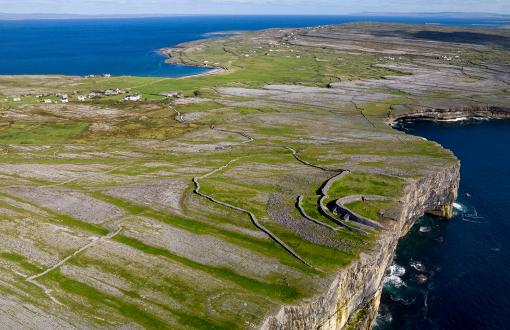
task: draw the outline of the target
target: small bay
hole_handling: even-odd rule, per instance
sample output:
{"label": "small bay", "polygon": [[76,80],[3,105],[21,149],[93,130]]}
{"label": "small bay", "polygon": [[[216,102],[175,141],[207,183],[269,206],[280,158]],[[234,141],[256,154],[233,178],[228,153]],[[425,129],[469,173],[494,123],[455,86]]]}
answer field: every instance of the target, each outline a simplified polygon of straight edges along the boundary
{"label": "small bay", "polygon": [[492,23],[481,20],[416,17],[314,16],[177,16],[158,18],[102,19],[56,20],[0,20],[0,75],[29,74],[48,74],[81,75],[103,74],[163,77],[175,77],[203,73],[206,68],[164,64],[165,58],[159,54],[158,49],[177,45],[177,44],[207,37],[207,33],[222,31],[254,30],[270,28],[299,27],[367,21],[411,23],[436,23],[467,26]]}

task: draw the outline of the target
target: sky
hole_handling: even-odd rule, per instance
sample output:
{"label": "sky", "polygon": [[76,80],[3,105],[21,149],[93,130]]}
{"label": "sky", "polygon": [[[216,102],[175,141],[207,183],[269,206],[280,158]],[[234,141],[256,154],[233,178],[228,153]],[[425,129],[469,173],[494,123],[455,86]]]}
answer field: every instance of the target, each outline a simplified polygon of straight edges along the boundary
{"label": "sky", "polygon": [[504,14],[510,14],[510,0],[353,0],[0,0],[0,12],[7,13],[24,13],[81,14],[101,15],[124,14],[277,14],[321,14],[338,15],[365,12],[481,12]]}

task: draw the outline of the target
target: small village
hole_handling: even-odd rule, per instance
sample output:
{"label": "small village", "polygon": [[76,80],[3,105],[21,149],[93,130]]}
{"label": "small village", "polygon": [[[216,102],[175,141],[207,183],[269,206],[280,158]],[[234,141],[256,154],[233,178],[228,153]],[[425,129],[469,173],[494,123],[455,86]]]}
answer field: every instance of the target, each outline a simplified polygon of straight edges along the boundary
{"label": "small village", "polygon": [[[136,92],[130,93],[128,90],[117,88],[94,91],[87,93],[82,93],[78,91],[74,91],[72,94],[64,93],[32,94],[25,94],[13,97],[0,99],[0,102],[29,103],[58,104],[65,104],[71,102],[83,102],[102,99],[104,98],[109,99],[113,99],[119,101],[136,102],[144,100],[142,94]],[[184,94],[181,92],[166,92],[158,94],[160,97],[177,99],[184,98]],[[120,97],[120,99],[114,97]]]}
{"label": "small village", "polygon": [[[125,90],[118,88],[113,89],[108,89],[100,91],[95,91],[87,93],[81,93],[76,91],[71,94],[65,93],[59,93],[37,94],[36,95],[30,94],[26,94],[9,98],[0,99],[4,102],[22,102],[51,104],[58,103],[68,103],[71,101],[80,102],[84,102],[88,100],[96,100],[105,97],[112,97],[127,94]],[[122,99],[126,101],[138,101],[142,98],[140,94],[134,93],[136,94],[130,94]]]}

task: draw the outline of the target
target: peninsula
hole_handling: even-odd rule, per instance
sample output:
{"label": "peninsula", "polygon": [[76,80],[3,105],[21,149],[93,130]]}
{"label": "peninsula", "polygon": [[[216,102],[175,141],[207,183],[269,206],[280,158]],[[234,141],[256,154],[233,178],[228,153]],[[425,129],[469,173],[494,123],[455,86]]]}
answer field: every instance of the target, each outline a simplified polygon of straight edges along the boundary
{"label": "peninsula", "polygon": [[5,328],[288,329],[370,329],[377,314],[383,279],[398,242],[424,212],[450,218],[458,187],[460,162],[439,144],[392,129],[392,123],[409,119],[449,120],[463,118],[510,118],[510,31],[502,29],[466,29],[450,27],[365,23],[295,29],[271,29],[197,41],[160,51],[173,63],[217,68],[215,73],[182,79],[132,77],[0,76],[0,323]]}

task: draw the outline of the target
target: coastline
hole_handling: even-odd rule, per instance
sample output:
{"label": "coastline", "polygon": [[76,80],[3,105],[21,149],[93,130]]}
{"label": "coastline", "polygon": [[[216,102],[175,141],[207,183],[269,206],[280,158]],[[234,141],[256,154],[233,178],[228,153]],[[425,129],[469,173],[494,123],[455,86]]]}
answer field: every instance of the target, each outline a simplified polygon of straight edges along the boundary
{"label": "coastline", "polygon": [[497,105],[488,105],[480,106],[475,106],[455,107],[450,109],[440,108],[436,109],[430,108],[423,111],[419,111],[411,112],[390,117],[385,121],[388,125],[393,126],[399,122],[411,120],[438,121],[454,121],[479,119],[486,120],[495,119],[499,120],[510,119],[510,110],[508,107]]}
{"label": "coastline", "polygon": [[445,218],[452,218],[452,206],[457,197],[460,179],[460,162],[458,158],[455,163],[439,172],[408,182],[399,214],[394,217],[393,225],[382,232],[372,252],[364,253],[347,267],[337,272],[331,279],[328,289],[298,304],[292,305],[283,305],[275,314],[268,316],[259,328],[265,330],[288,329],[304,329],[316,328],[334,330],[347,328],[351,329],[371,329],[375,321],[378,312],[384,277],[393,260],[399,240],[406,235],[419,218],[427,213]]}
{"label": "coastline", "polygon": [[391,271],[386,278],[376,328],[383,330],[395,330],[411,327],[417,329],[453,329],[476,328],[496,329],[505,328],[508,321],[506,298],[508,294],[507,286],[501,284],[499,276],[506,278],[510,269],[505,264],[509,251],[505,236],[509,229],[509,223],[505,220],[510,204],[506,203],[509,196],[506,188],[509,180],[507,165],[508,154],[504,152],[509,141],[508,129],[510,121],[479,117],[460,122],[412,120],[403,122],[398,126],[399,130],[434,141],[452,150],[462,163],[459,197],[454,206],[455,210],[453,220],[447,221],[427,216],[423,217],[399,243]]}
{"label": "coastline", "polygon": [[[140,183],[151,185],[160,173],[183,179],[179,169],[189,168],[192,172],[182,186],[217,173],[214,189],[227,195],[213,196],[203,181],[204,193],[175,189],[180,202],[174,209],[192,219],[203,220],[204,225],[209,226],[215,210],[209,211],[210,202],[235,211],[229,230],[245,240],[245,234],[260,238],[260,233],[237,227],[239,212],[281,228],[284,235],[292,235],[292,255],[277,256],[284,261],[294,258],[306,262],[293,267],[293,273],[273,267],[272,258],[279,252],[271,246],[256,258],[233,252],[234,259],[223,260],[220,266],[242,274],[242,282],[214,272],[214,280],[223,284],[209,295],[197,288],[195,301],[207,301],[211,297],[221,297],[217,305],[229,304],[225,310],[217,313],[218,320],[245,321],[249,328],[275,329],[370,329],[375,321],[388,268],[393,264],[398,243],[424,213],[451,219],[460,181],[460,161],[451,151],[429,140],[390,129],[401,122],[417,120],[444,121],[510,119],[510,108],[503,105],[504,94],[494,94],[482,80],[465,81],[465,75],[451,65],[447,82],[442,74],[447,65],[431,55],[428,65],[437,64],[437,70],[400,64],[403,70],[413,71],[413,75],[393,76],[394,70],[381,70],[366,76],[366,71],[331,84],[323,78],[339,61],[336,53],[327,58],[323,49],[325,36],[340,35],[338,43],[327,39],[327,45],[345,47],[345,28],[321,27],[308,30],[265,30],[228,41],[201,39],[159,50],[167,62],[210,69],[200,74],[151,80],[133,80],[134,89],[154,84],[145,90],[157,93],[170,90],[181,92],[191,102],[154,102],[125,103],[120,106],[139,111],[130,111],[131,125],[115,126],[118,117],[94,119],[94,127],[106,127],[125,141],[133,142],[133,150],[139,151],[149,132],[155,157],[143,158],[143,163],[172,166],[172,170],[147,176],[140,170]],[[328,191],[338,172],[351,173],[329,195],[333,222],[353,224],[361,222],[355,216],[374,219],[372,225],[381,224],[377,230],[361,227],[374,234],[367,238],[338,233],[338,226],[323,226],[320,210],[327,214]],[[197,240],[208,234],[217,243],[209,250],[216,259],[223,258],[225,249],[232,251],[232,244],[223,249],[215,247],[233,242],[206,227],[202,232],[187,235]],[[183,245],[160,246],[161,242],[176,242],[163,236],[144,236],[147,231],[134,227],[132,237],[171,252]],[[373,197],[392,199],[392,205],[375,204],[373,213],[365,216],[364,210],[352,205],[338,213],[344,203],[369,200]],[[350,54],[341,60],[355,65],[352,71],[362,64],[373,66],[373,61],[395,61],[389,59]],[[269,192],[232,200],[232,184],[236,184],[240,192],[252,191],[252,184],[263,184]],[[210,318],[208,307],[197,309],[180,304],[180,310]],[[236,302],[252,300],[257,313],[239,315],[255,310],[243,307]],[[228,75],[184,81],[177,80],[218,74],[230,68]],[[69,110],[54,106],[62,115],[68,112],[80,119],[77,107]],[[118,104],[96,102],[86,112]],[[245,253],[258,253],[260,248],[239,244]],[[260,50],[253,71],[248,69],[256,55],[241,55]],[[208,258],[194,268],[213,269]],[[308,66],[320,68],[306,73],[295,69]],[[174,189],[173,184],[166,182],[154,189]],[[232,289],[233,297],[212,294],[223,294],[225,286]],[[156,316],[173,323],[172,317],[163,312]],[[310,58],[294,54],[305,47]],[[270,295],[280,289],[290,298]],[[196,265],[196,254],[190,256],[188,264]],[[188,250],[202,255],[204,249],[197,250],[194,245]],[[471,94],[482,89],[486,98]],[[126,223],[123,230],[129,234],[130,223]],[[244,69],[253,76],[238,74]],[[132,187],[127,183],[119,183],[119,187]],[[267,266],[267,273],[261,273],[261,266]],[[347,70],[340,68],[335,74],[342,74]],[[159,260],[153,264],[159,268],[163,261]],[[168,159],[169,150],[177,156]],[[201,64],[225,65],[220,68]],[[110,152],[118,152],[115,144]],[[199,287],[190,281],[190,288]],[[257,48],[261,44],[270,49]],[[307,265],[319,267],[310,270]],[[317,269],[325,271],[315,275]]]}
{"label": "coastline", "polygon": [[[456,163],[443,171],[408,183],[404,206],[394,225],[383,232],[373,253],[363,255],[348,267],[338,272],[332,279],[331,284],[327,291],[299,304],[284,306],[275,314],[268,317],[260,328],[264,330],[289,329],[303,329],[316,328],[332,330],[348,328],[359,329],[371,329],[375,323],[381,296],[384,276],[391,265],[400,239],[406,235],[421,216],[430,214],[451,220],[453,213],[453,205],[457,198],[460,181],[460,162],[457,158]],[[464,107],[452,109],[428,109],[424,111],[406,113],[388,119],[385,123],[391,126],[405,120],[451,121],[468,119],[499,120],[510,119],[510,109],[497,106],[486,106],[482,107]],[[373,280],[365,282],[366,277]]]}
{"label": "coastline", "polygon": [[166,57],[165,64],[177,64],[185,66],[204,68],[210,70],[206,72],[198,74],[193,74],[177,77],[173,77],[173,79],[188,79],[190,78],[207,76],[229,71],[228,67],[220,66],[216,66],[194,63],[189,63],[182,60],[183,58],[177,59],[174,53],[179,50],[183,52],[199,45],[213,38],[226,38],[238,36],[245,34],[245,31],[218,31],[216,32],[211,32],[204,34],[204,38],[193,40],[175,45],[171,47],[165,47],[158,50],[158,53],[165,57]]}
{"label": "coastline", "polygon": [[[228,69],[224,67],[219,67],[204,65],[195,64],[187,63],[176,61],[174,56],[172,53],[173,48],[163,48],[157,51],[163,56],[167,58],[166,59],[163,64],[167,65],[178,64],[184,66],[202,68],[208,69],[209,71],[201,73],[187,75],[175,77],[168,77],[168,79],[186,79],[207,76],[215,74],[222,72],[228,71]],[[178,47],[184,47],[186,43],[175,46]],[[204,39],[198,39],[201,40],[206,40]]]}
{"label": "coastline", "polygon": [[178,80],[181,79],[185,79],[201,77],[212,75],[222,72],[228,71],[227,69],[223,68],[211,68],[210,71],[204,72],[204,73],[188,75],[177,77],[169,78]]}
{"label": "coastline", "polygon": [[[460,162],[452,152],[455,162],[441,171],[407,182],[405,194],[402,198],[403,204],[399,214],[394,217],[393,225],[386,228],[378,239],[375,247],[371,252],[363,253],[348,266],[330,277],[329,286],[323,291],[296,304],[283,305],[276,311],[266,316],[264,320],[257,328],[264,330],[295,329],[302,330],[317,328],[327,330],[348,329],[371,329],[375,323],[383,287],[384,276],[392,264],[398,243],[409,231],[421,216],[429,214],[448,219],[453,217],[453,204],[457,198],[460,180]],[[496,105],[468,105],[449,108],[431,108],[421,111],[408,111],[388,118],[383,122],[391,127],[401,121],[410,120],[449,121],[464,119],[510,119],[510,109]],[[186,65],[194,65],[180,61],[173,55],[174,51],[192,50],[208,39],[202,39],[181,44],[175,47],[162,50],[170,62]]]}

